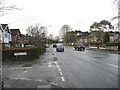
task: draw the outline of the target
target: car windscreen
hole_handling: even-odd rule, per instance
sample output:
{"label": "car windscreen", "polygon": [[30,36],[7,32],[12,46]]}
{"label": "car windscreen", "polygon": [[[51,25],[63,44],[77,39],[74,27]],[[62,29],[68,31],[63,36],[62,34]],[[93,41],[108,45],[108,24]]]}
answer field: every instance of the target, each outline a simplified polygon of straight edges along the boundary
{"label": "car windscreen", "polygon": [[63,45],[57,45],[58,48],[63,48]]}

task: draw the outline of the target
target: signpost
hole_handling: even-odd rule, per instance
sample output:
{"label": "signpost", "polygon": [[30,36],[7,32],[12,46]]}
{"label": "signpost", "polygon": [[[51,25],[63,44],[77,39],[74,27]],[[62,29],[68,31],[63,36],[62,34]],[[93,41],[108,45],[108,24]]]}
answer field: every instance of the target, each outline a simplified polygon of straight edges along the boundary
{"label": "signpost", "polygon": [[18,60],[22,58],[18,56],[23,56],[27,55],[27,52],[16,52],[15,51],[14,56],[16,56],[16,60]]}

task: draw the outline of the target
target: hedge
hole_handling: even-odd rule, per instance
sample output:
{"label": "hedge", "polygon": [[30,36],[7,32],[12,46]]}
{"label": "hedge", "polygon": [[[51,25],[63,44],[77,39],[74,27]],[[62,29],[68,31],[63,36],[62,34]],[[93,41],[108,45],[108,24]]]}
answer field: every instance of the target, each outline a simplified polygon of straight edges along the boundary
{"label": "hedge", "polygon": [[[42,48],[38,47],[40,48],[36,47],[38,48],[34,47],[36,48],[17,48],[3,49],[2,52],[2,59],[3,61],[14,60],[29,60],[39,58],[40,55],[46,51],[46,49],[41,47]],[[15,55],[13,54],[18,52],[26,52],[27,54],[28,55],[17,56],[13,56]]]}
{"label": "hedge", "polygon": [[107,41],[106,46],[120,46],[120,42],[108,42]]}
{"label": "hedge", "polygon": [[85,44],[88,45],[90,44],[91,45],[101,45],[103,43],[99,42],[89,42],[87,43]]}

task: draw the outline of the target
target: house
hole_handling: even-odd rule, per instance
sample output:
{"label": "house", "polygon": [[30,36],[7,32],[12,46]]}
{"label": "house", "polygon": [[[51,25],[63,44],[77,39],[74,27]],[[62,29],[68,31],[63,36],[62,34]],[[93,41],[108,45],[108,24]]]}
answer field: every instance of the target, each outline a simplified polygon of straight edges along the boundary
{"label": "house", "polygon": [[9,28],[8,24],[2,24],[1,23],[0,28],[2,32],[1,31],[0,33],[3,33],[1,34],[1,38],[3,46],[4,47],[10,47],[11,39],[11,32]]}
{"label": "house", "polygon": [[26,36],[24,34],[20,34],[19,38],[18,39],[19,43],[20,41],[20,46],[24,47],[24,44],[26,44]]}
{"label": "house", "polygon": [[0,49],[2,49],[2,34],[3,32],[1,24],[0,25]]}
{"label": "house", "polygon": [[19,40],[20,35],[21,33],[19,29],[10,29],[11,33],[11,42],[12,46],[19,46],[21,44]]}
{"label": "house", "polygon": [[116,31],[115,32],[111,31],[109,33],[110,40],[111,42],[116,41],[120,41],[120,32]]}
{"label": "house", "polygon": [[2,43],[2,38],[3,40],[2,35],[3,31],[2,26],[0,23],[0,43]]}

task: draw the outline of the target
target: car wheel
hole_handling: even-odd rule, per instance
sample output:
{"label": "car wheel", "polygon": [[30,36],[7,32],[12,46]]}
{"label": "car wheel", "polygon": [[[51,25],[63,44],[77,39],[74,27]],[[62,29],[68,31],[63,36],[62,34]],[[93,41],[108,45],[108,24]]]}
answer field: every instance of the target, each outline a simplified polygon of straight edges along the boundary
{"label": "car wheel", "polygon": [[86,48],[83,48],[83,52],[85,49]]}

